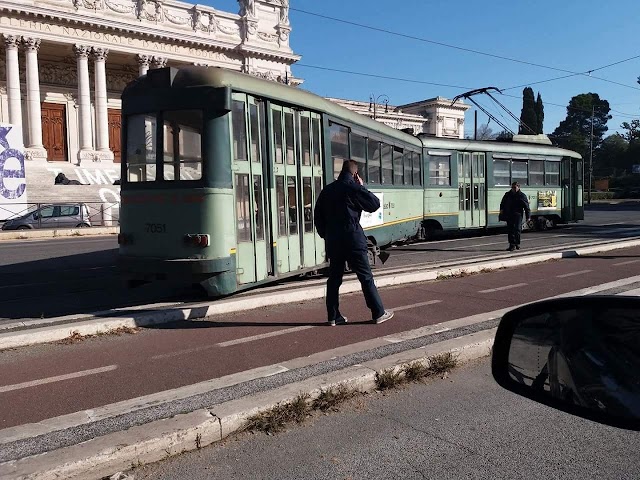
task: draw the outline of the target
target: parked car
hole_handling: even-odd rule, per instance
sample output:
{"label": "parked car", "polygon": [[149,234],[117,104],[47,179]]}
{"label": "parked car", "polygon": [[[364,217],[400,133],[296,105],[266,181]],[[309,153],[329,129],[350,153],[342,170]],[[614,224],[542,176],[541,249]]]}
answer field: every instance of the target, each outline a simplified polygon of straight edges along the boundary
{"label": "parked car", "polygon": [[73,228],[88,227],[92,226],[88,206],[81,203],[75,204],[56,204],[44,205],[28,213],[18,217],[7,219],[2,226],[2,230],[21,230],[41,228]]}

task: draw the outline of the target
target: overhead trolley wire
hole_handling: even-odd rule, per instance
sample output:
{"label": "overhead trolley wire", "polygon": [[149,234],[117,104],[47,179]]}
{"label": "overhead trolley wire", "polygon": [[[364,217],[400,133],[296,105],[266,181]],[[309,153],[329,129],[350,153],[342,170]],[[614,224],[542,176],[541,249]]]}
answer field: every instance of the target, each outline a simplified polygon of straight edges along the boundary
{"label": "overhead trolley wire", "polygon": [[[556,78],[556,80],[573,76],[584,76],[636,90],[640,90],[640,88],[614,81],[604,78],[591,75],[591,73],[600,70],[636,59],[640,57],[639,55],[611,63],[607,65],[581,72],[577,72],[570,70],[514,58],[459,46],[399,32],[340,18],[292,7],[291,10],[304,14],[370,30],[412,40],[484,56],[512,62],[566,73],[571,75]],[[554,81],[550,79],[544,82]]]}

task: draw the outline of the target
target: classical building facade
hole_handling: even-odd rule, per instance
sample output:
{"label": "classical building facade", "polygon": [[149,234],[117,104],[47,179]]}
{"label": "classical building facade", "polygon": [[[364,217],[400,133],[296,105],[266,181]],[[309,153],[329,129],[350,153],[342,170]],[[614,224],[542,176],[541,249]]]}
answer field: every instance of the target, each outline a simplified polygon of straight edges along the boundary
{"label": "classical building facade", "polygon": [[[22,126],[29,185],[45,172],[47,178],[41,180],[50,187],[57,171],[87,184],[119,178],[120,146],[120,95],[127,83],[151,69],[167,66],[201,65],[218,66],[248,73],[267,79],[295,84],[302,82],[291,75],[291,65],[300,58],[290,48],[289,0],[239,0],[239,14],[233,14],[207,6],[190,4],[174,0],[0,0],[0,37],[3,43],[0,49],[0,122]],[[36,191],[32,191],[29,201],[37,201]]]}
{"label": "classical building facade", "polygon": [[451,105],[452,101],[442,97],[437,97],[409,104],[396,106],[385,103],[378,103],[373,101],[365,102],[333,98],[328,99],[342,106],[399,130],[407,130],[416,135],[422,133],[439,137],[452,138],[464,138],[464,128],[465,112],[472,107],[458,100],[455,105]]}

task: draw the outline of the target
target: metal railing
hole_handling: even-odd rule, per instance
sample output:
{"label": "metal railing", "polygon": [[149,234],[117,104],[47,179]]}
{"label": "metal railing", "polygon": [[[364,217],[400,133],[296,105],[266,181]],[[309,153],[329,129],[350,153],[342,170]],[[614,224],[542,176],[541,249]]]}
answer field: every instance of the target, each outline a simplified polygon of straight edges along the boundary
{"label": "metal railing", "polygon": [[6,230],[48,228],[53,229],[66,228],[119,226],[120,202],[101,202],[65,201],[63,202],[49,202],[0,204],[0,225]]}

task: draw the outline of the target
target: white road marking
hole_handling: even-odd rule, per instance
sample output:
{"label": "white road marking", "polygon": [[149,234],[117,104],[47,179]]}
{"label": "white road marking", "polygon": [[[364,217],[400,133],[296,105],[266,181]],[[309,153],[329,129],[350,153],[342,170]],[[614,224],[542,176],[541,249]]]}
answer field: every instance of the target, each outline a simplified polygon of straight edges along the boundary
{"label": "white road marking", "polygon": [[618,294],[616,295],[627,296],[640,296],[640,289],[632,289],[634,290],[629,290]]}
{"label": "white road marking", "polygon": [[409,305],[392,308],[393,311],[396,312],[420,307],[434,304],[441,303],[441,300],[432,300],[430,301],[422,302]]}
{"label": "white road marking", "polygon": [[581,275],[587,273],[592,272],[592,270],[586,269],[588,270],[584,270],[570,273],[565,274],[557,275],[557,278],[565,278],[573,276]]}
{"label": "white road marking", "polygon": [[75,378],[77,378],[116,370],[119,367],[116,365],[111,365],[103,367],[76,372],[68,374],[50,377],[42,379],[30,381],[12,385],[2,386],[0,388],[0,393],[23,389],[35,386],[57,382]]}
{"label": "white road marking", "polygon": [[637,260],[633,260],[621,262],[613,264],[611,265],[616,266],[620,266],[627,265],[640,262],[640,259],[635,259]]}
{"label": "white road marking", "polygon": [[528,284],[526,283],[518,283],[520,284],[515,284],[491,289],[483,290],[479,291],[479,293],[489,293],[506,290],[520,287],[525,286]]}
{"label": "white road marking", "polygon": [[317,328],[311,325],[304,325],[306,326],[295,327],[268,333],[251,336],[223,342],[216,344],[219,347],[227,347],[259,340],[263,339],[287,334],[314,328]]}

